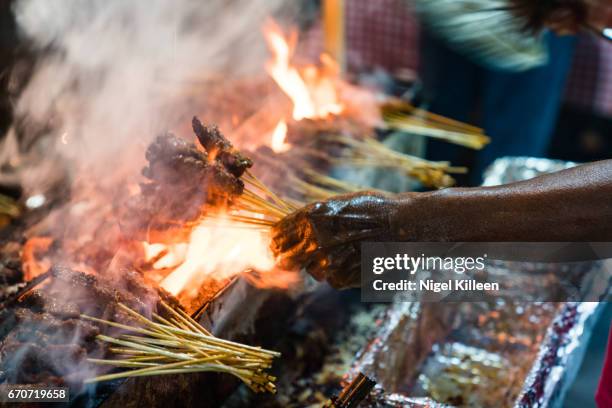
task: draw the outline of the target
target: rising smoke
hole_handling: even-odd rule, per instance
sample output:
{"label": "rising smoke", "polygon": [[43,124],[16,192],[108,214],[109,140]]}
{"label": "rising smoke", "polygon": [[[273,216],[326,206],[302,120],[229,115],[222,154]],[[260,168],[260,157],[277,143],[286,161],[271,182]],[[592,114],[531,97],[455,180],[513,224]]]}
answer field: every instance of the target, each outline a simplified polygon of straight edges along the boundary
{"label": "rising smoke", "polygon": [[33,76],[17,103],[16,112],[19,117],[49,125],[51,142],[44,148],[58,150],[70,163],[93,165],[98,169],[108,173],[109,158],[114,165],[122,158],[124,165],[137,160],[129,148],[138,145],[141,153],[150,139],[171,123],[174,113],[163,100],[166,90],[183,86],[193,80],[208,75],[223,73],[219,80],[246,73],[261,71],[266,57],[265,45],[261,38],[261,27],[266,18],[278,12],[284,0],[22,0],[15,3],[14,10],[21,34],[41,50],[46,50],[38,60]]}

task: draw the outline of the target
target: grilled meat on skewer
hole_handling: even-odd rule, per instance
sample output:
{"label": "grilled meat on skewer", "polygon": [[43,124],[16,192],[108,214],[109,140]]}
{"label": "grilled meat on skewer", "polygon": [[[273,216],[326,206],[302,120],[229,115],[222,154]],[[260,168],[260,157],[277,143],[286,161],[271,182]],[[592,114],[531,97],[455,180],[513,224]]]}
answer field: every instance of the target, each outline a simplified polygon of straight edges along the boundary
{"label": "grilled meat on skewer", "polygon": [[209,126],[205,126],[195,115],[192,120],[192,127],[200,143],[214,160],[220,161],[228,171],[236,177],[240,177],[248,168],[252,167],[253,163],[251,159],[242,155],[239,151],[235,149],[230,141],[224,137],[216,125]]}
{"label": "grilled meat on skewer", "polygon": [[[244,183],[236,176],[240,167],[225,165],[219,158],[213,159],[211,154],[197,148],[195,144],[186,141],[170,133],[166,133],[157,137],[147,150],[146,155],[148,166],[143,169],[143,175],[149,180],[140,185],[141,190],[140,194],[130,197],[125,203],[126,210],[120,218],[120,224],[123,232],[132,238],[151,242],[164,241],[171,237],[179,240],[189,233],[188,223],[195,221],[203,215],[208,207],[227,207],[244,192]],[[221,143],[226,138],[221,138],[219,143],[210,146],[224,146],[223,156],[228,163],[244,163],[244,158],[236,156],[227,150],[227,144]]]}
{"label": "grilled meat on skewer", "polygon": [[233,197],[242,194],[244,183],[217,161],[211,160],[207,154],[197,149],[194,144],[190,143],[171,134],[165,134],[157,138],[148,148],[146,155],[149,165],[143,171],[143,175],[152,181],[163,184],[168,188],[186,188],[191,186],[206,191],[208,204],[214,205],[222,198],[230,202]]}
{"label": "grilled meat on skewer", "polygon": [[230,207],[245,190],[244,182],[240,178],[254,163],[235,149],[230,141],[226,139],[216,126],[206,126],[195,116],[192,121],[193,130],[201,146],[189,142],[170,133],[161,134],[151,143],[146,152],[147,165],[141,173],[148,180],[140,185],[140,193],[127,199],[120,215],[120,225],[123,233],[133,239],[151,242],[182,242],[187,238],[193,224],[211,209],[221,209]]}

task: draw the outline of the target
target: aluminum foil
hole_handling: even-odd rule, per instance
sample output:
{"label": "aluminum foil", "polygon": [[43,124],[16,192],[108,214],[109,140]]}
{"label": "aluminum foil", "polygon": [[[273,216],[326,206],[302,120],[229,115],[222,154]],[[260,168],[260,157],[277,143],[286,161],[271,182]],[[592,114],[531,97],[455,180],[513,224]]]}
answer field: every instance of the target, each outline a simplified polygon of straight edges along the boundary
{"label": "aluminum foil", "polygon": [[[390,308],[377,335],[362,351],[352,367],[351,375],[361,371],[375,379],[380,386],[379,391],[370,402],[370,407],[390,407],[399,406],[422,407],[438,404],[461,407],[534,407],[555,406],[561,403],[567,386],[571,383],[578,367],[595,318],[601,309],[599,303],[547,303],[511,304],[500,301],[496,303],[431,304],[397,303]],[[432,326],[432,315],[438,327]],[[404,403],[396,404],[400,398]]]}
{"label": "aluminum foil", "polygon": [[[369,402],[371,407],[488,406],[513,407],[552,407],[559,406],[578,369],[594,323],[603,307],[602,303],[576,302],[561,303],[511,302],[496,300],[488,303],[437,304],[395,303],[389,309],[377,334],[358,355],[349,376],[361,371],[378,381],[379,387]],[[498,159],[486,172],[484,185],[493,185],[528,179],[542,174],[572,167],[575,163],[523,157]]]}
{"label": "aluminum foil", "polygon": [[561,406],[565,392],[574,379],[583,357],[594,323],[602,310],[602,303],[591,302],[565,303],[548,330],[540,352],[529,374],[525,380],[521,394],[516,400],[515,407],[552,407]]}
{"label": "aluminum foil", "polygon": [[504,157],[497,160],[488,167],[484,173],[484,186],[491,186],[510,183],[517,181],[526,180],[547,173],[554,172],[573,167],[578,163],[530,157]]}

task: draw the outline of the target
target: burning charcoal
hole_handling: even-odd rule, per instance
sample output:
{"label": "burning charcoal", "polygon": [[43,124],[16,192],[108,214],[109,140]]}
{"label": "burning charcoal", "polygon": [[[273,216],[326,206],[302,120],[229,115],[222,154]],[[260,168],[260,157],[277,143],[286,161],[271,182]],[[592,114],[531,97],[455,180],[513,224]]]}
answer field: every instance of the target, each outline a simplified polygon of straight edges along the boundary
{"label": "burning charcoal", "polygon": [[221,162],[230,173],[236,177],[240,177],[248,168],[252,167],[253,163],[250,159],[244,156],[234,148],[231,142],[225,138],[216,125],[209,126],[205,126],[195,115],[192,120],[192,127],[200,143],[206,150],[211,157]]}

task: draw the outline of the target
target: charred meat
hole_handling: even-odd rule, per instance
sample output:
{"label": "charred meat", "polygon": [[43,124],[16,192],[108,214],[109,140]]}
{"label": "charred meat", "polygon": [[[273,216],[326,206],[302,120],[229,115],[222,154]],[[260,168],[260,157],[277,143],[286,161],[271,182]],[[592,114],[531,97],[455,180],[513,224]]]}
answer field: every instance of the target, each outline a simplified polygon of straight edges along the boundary
{"label": "charred meat", "polygon": [[[84,379],[105,369],[91,365],[86,358],[103,358],[107,351],[105,346],[96,340],[97,335],[103,333],[113,335],[117,329],[101,326],[81,318],[82,313],[126,323],[133,323],[116,304],[122,303],[145,314],[155,306],[159,296],[157,292],[146,287],[141,277],[133,271],[113,279],[90,275],[62,267],[54,267],[51,271],[51,277],[45,283],[23,295],[17,304],[9,310],[4,310],[0,318],[0,383],[19,384],[45,384],[68,385],[77,393]],[[70,293],[69,299],[65,293]]]}
{"label": "charred meat", "polygon": [[145,239],[151,242],[164,240],[168,234],[163,233],[174,229],[173,237],[180,238],[190,230],[185,225],[197,220],[210,208],[224,208],[230,206],[244,191],[244,183],[239,177],[252,165],[252,161],[241,155],[221,133],[216,126],[205,126],[194,116],[193,127],[202,148],[170,133],[158,136],[148,148],[146,154],[148,164],[142,172],[147,181],[140,185],[140,194],[130,197],[125,204],[126,210],[121,219],[122,231],[132,238]]}
{"label": "charred meat", "polygon": [[192,127],[200,143],[212,158],[221,162],[228,171],[236,177],[240,177],[245,171],[253,165],[252,160],[244,156],[234,148],[232,144],[220,131],[216,125],[207,126],[202,123],[195,115],[192,120]]}

